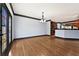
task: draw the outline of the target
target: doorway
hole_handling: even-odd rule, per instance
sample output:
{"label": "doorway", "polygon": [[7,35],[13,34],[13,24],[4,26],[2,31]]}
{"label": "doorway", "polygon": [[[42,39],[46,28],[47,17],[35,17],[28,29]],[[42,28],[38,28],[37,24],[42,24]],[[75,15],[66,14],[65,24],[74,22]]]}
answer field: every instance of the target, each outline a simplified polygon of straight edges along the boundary
{"label": "doorway", "polygon": [[50,27],[51,36],[54,36],[55,34],[55,30],[57,27],[56,22],[51,21],[50,24],[51,29]]}

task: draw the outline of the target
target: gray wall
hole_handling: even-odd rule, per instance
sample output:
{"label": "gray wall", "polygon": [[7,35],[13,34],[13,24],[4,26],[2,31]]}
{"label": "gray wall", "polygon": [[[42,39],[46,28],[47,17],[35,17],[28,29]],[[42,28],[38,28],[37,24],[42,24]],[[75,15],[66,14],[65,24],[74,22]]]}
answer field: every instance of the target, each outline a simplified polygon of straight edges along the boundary
{"label": "gray wall", "polygon": [[14,37],[17,38],[27,37],[41,35],[46,35],[50,33],[48,32],[50,31],[46,30],[51,28],[48,26],[47,27],[48,23],[40,23],[40,21],[32,19],[22,17],[16,16],[14,18],[14,26],[15,24],[14,29]]}

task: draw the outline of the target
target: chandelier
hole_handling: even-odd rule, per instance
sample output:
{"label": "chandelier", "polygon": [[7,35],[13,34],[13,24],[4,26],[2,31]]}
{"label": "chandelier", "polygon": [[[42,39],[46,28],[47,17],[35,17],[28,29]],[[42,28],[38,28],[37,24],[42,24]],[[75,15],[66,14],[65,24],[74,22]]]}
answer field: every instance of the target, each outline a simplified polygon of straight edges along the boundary
{"label": "chandelier", "polygon": [[42,12],[42,17],[40,22],[43,22],[41,23],[46,22],[45,18],[44,17],[44,12]]}

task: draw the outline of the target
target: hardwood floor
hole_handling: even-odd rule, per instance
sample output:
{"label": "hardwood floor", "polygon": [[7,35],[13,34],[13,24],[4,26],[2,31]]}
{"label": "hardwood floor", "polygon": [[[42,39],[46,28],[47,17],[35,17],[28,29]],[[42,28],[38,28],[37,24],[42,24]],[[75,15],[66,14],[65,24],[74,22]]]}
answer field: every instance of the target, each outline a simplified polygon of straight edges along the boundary
{"label": "hardwood floor", "polygon": [[13,45],[11,49],[11,51],[10,51],[12,56],[77,56],[78,55],[79,57],[79,40],[70,40],[55,38],[54,37],[50,38],[49,36],[44,36],[42,37],[28,38],[29,39],[18,40],[14,41]]}

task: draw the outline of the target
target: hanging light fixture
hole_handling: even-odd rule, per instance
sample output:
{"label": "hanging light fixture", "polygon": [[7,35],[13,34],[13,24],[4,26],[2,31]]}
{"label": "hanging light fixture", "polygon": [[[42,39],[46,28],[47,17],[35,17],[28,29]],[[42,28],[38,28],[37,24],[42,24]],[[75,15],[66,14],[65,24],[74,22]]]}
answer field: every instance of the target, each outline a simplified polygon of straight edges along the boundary
{"label": "hanging light fixture", "polygon": [[46,22],[46,21],[44,17],[44,12],[42,12],[42,17],[40,22]]}

